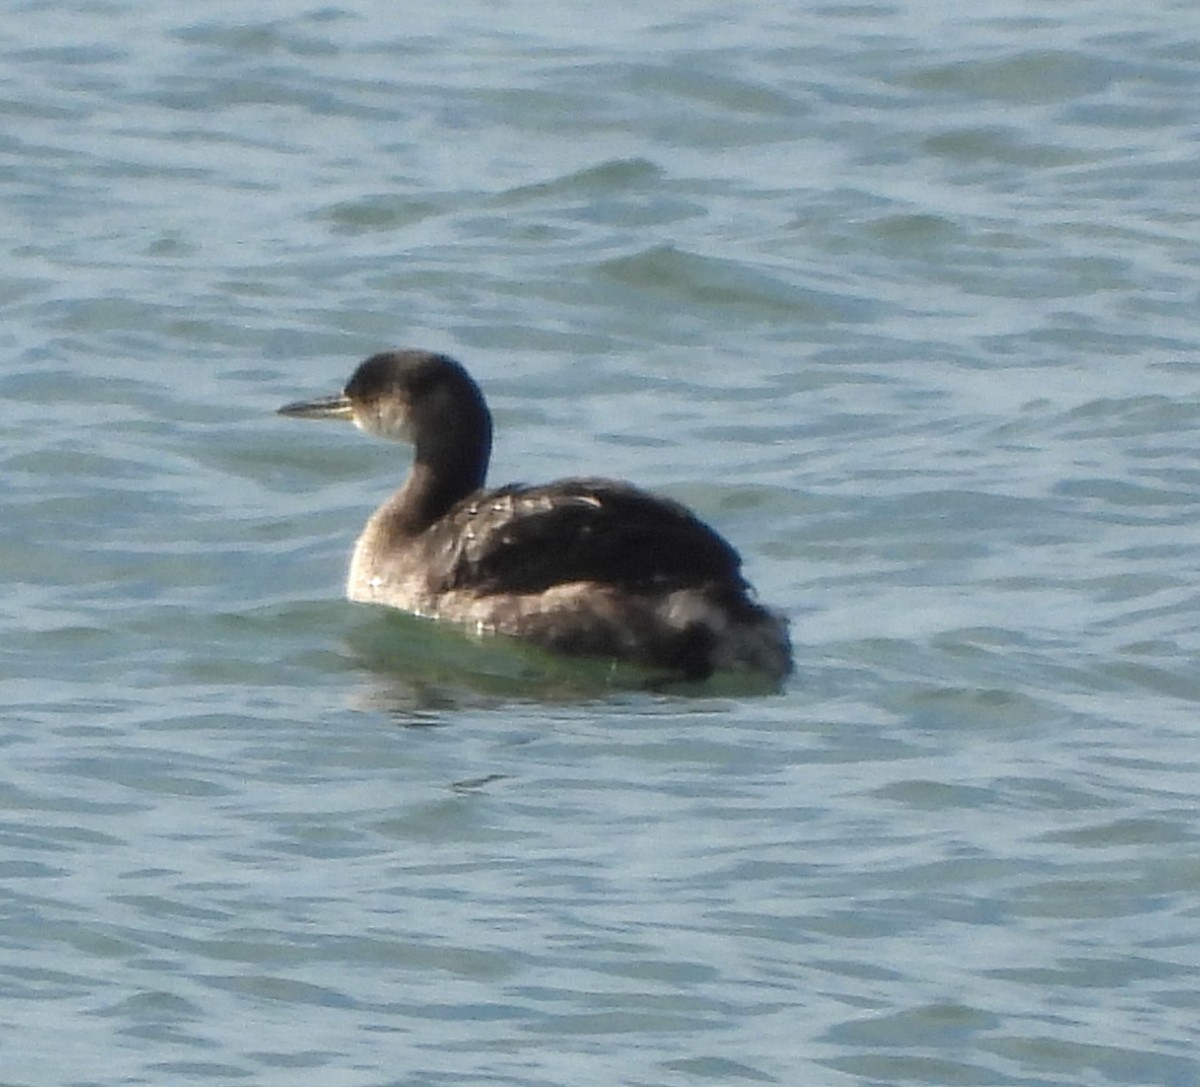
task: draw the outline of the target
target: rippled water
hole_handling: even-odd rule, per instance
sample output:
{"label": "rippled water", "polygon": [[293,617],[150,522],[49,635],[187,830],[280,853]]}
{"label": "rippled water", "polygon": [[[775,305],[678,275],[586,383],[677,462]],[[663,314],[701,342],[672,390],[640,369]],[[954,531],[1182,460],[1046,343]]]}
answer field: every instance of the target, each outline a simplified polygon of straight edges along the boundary
{"label": "rippled water", "polygon": [[[459,4],[413,11],[376,3],[158,6],[114,1],[11,4],[0,54],[0,200],[10,244],[0,279],[0,564],[6,637],[0,653],[0,1081],[4,1086],[190,1083],[371,1087],[439,1084],[1172,1085],[1200,1083],[1197,679],[1200,484],[1196,293],[1200,23],[1190,3],[779,4]],[[792,615],[799,671],[783,695],[642,691],[599,668],[564,664],[342,602],[345,556],[358,525],[404,471],[406,455],[347,431],[275,418],[281,402],[335,390],[363,354],[400,343],[452,351],[480,376],[498,416],[495,481],[588,472],[628,477],[686,500],[739,544],[763,597]]]}

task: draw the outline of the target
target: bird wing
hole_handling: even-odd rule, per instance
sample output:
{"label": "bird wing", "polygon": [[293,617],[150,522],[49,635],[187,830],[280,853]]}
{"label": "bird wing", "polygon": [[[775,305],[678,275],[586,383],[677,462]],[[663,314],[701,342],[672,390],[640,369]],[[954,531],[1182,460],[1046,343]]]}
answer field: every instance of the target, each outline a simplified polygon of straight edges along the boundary
{"label": "bird wing", "polygon": [[445,548],[457,551],[447,568],[447,589],[468,588],[483,592],[537,592],[558,584],[579,581],[594,581],[630,589],[669,588],[720,582],[742,585],[740,556],[727,541],[678,503],[611,480],[571,479],[540,487],[510,486],[464,499],[444,520]]}

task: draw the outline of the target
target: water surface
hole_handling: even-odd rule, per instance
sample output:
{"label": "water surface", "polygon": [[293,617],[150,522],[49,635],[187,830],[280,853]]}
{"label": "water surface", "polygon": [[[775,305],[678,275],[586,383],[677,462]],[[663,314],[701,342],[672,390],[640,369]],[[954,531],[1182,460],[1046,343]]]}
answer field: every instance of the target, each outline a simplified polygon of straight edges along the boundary
{"label": "water surface", "polygon": [[[15,6],[2,47],[0,200],[10,240],[0,284],[0,563],[6,636],[0,655],[0,1064],[4,1086],[188,1083],[371,1087],[438,1084],[1189,1085],[1197,1081],[1197,583],[1197,116],[1200,28],[1190,5],[1046,4],[611,4],[595,19],[564,3],[396,11],[366,0],[325,7],[212,3],[194,11],[116,1]],[[402,343],[452,352],[479,376],[498,418],[495,482],[588,472],[629,478],[687,501],[737,543],[762,597],[792,616],[798,671],[781,696],[653,690],[341,601],[346,555],[359,524],[404,472],[407,455],[348,430],[275,418],[279,403],[335,390],[364,354]]]}

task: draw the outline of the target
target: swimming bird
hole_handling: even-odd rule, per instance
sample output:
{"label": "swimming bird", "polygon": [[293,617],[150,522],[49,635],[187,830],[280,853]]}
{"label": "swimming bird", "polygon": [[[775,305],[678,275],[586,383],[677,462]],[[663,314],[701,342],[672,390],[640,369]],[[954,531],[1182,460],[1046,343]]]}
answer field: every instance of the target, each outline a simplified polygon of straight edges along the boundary
{"label": "swimming bird", "polygon": [[370,435],[412,442],[416,454],[404,485],[369,518],[353,550],[346,591],[350,600],[381,604],[421,616],[522,638],[559,653],[624,660],[686,679],[701,679],[722,670],[751,671],[780,680],[792,670],[787,620],[756,602],[734,547],[680,503],[614,480],[575,477],[539,486],[512,485],[485,489],[492,442],[492,419],[481,390],[462,365],[446,355],[407,348],[376,354],[360,364],[340,395],[287,404],[278,413],[292,417],[348,420]]}

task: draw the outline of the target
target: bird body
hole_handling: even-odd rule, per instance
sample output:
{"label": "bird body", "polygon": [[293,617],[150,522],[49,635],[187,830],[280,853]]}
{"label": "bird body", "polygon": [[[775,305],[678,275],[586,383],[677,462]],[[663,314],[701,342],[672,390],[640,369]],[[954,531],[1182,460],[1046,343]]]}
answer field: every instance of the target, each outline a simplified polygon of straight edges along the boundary
{"label": "bird body", "polygon": [[618,481],[577,477],[539,486],[511,485],[489,490],[483,486],[491,443],[491,418],[479,389],[461,366],[447,357],[419,351],[397,351],[371,357],[359,367],[342,396],[288,405],[280,412],[295,416],[348,418],[370,433],[415,442],[415,463],[403,486],[370,517],[355,546],[347,582],[347,597],[463,625],[478,632],[510,634],[561,653],[626,660],[696,680],[722,670],[751,670],[782,679],[792,668],[786,621],[753,600],[734,547],[680,504]]}

